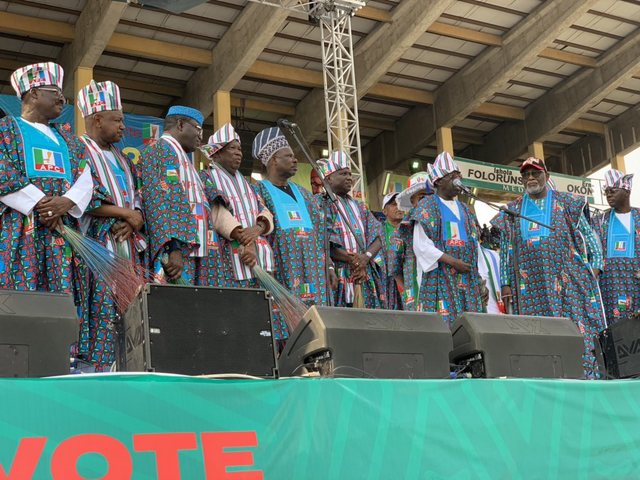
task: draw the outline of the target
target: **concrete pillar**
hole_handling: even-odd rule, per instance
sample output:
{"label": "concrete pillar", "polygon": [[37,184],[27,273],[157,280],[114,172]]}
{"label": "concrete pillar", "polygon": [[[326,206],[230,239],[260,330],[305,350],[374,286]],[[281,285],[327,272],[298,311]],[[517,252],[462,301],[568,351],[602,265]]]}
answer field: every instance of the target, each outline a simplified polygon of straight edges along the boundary
{"label": "concrete pillar", "polygon": [[611,162],[611,168],[614,169],[619,170],[622,172],[626,173],[625,163],[624,159],[624,155],[618,154],[617,154],[612,157]]}
{"label": "concrete pillar", "polygon": [[88,85],[93,78],[93,68],[89,67],[79,67],[75,70],[73,79],[74,85],[73,99],[74,105],[74,116],[75,134],[79,136],[86,132],[85,122],[79,109],[78,110],[76,99],[78,91]]}
{"label": "concrete pillar", "polygon": [[231,122],[231,101],[230,92],[228,91],[218,90],[213,95],[213,122],[214,132],[226,124]]}
{"label": "concrete pillar", "polygon": [[534,157],[540,159],[544,160],[544,153],[543,142],[533,142],[532,144],[528,146],[528,151],[529,155]]}
{"label": "concrete pillar", "polygon": [[440,127],[436,131],[437,150],[438,154],[445,151],[449,153],[450,155],[454,156],[453,139],[452,132],[451,128],[447,127]]}

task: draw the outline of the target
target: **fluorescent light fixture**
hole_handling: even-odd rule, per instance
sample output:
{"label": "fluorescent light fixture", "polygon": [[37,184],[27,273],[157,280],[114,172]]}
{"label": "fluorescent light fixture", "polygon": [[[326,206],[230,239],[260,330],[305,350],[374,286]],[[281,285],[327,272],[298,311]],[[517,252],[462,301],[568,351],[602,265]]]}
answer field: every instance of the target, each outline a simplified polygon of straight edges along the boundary
{"label": "fluorescent light fixture", "polygon": [[329,153],[328,149],[322,149],[321,154],[323,158],[327,158],[329,154]]}
{"label": "fluorescent light fixture", "polygon": [[262,181],[263,179],[263,177],[261,173],[257,172],[253,172],[250,177],[257,181]]}
{"label": "fluorescent light fixture", "polygon": [[418,160],[414,160],[411,165],[413,169],[418,169],[420,166],[420,162]]}

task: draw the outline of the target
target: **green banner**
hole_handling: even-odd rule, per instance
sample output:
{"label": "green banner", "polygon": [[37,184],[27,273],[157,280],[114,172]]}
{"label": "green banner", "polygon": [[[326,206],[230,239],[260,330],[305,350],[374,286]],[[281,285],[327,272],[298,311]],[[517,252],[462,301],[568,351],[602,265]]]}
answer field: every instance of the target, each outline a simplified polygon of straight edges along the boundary
{"label": "green banner", "polygon": [[0,425],[0,478],[73,480],[82,478],[187,480],[210,479],[252,480],[411,479],[637,479],[640,466],[640,383],[633,381],[493,380],[372,380],[348,379],[218,380],[154,375],[108,375],[70,378],[1,380],[2,402]]}

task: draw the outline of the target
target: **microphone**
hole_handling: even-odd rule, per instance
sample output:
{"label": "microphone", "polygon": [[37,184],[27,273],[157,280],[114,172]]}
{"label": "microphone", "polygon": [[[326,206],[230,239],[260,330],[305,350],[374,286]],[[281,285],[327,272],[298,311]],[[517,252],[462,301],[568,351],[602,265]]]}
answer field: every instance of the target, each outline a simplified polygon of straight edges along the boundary
{"label": "microphone", "polygon": [[297,126],[297,124],[283,118],[279,119],[276,122],[279,127],[289,129],[298,127]]}
{"label": "microphone", "polygon": [[458,178],[457,178],[453,180],[453,185],[459,189],[466,194],[471,195],[472,195],[472,193],[470,189],[464,185],[460,179]]}

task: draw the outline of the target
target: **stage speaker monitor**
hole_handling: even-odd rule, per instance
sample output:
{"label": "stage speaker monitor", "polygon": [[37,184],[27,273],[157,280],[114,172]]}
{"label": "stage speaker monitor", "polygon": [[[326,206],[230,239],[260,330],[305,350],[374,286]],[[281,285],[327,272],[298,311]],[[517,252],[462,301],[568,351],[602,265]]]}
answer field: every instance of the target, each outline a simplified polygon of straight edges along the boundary
{"label": "stage speaker monitor", "polygon": [[76,308],[71,295],[41,292],[6,290],[0,290],[0,377],[38,377],[70,374],[70,345],[78,341],[79,329],[79,321]]}
{"label": "stage speaker monitor", "polygon": [[118,328],[119,332],[117,346],[117,368],[121,371],[150,371],[191,375],[214,374],[244,374],[261,377],[274,378],[277,373],[271,322],[271,301],[265,290],[148,284],[129,308]]}
{"label": "stage speaker monitor", "polygon": [[449,353],[452,347],[450,331],[439,314],[427,313],[314,306],[310,308],[287,342],[278,360],[280,376],[295,376],[318,371],[322,376],[379,378],[449,378]]}
{"label": "stage speaker monitor", "polygon": [[476,377],[560,378],[583,378],[582,356],[584,351],[583,337],[574,323],[566,318],[488,314],[478,313],[463,313],[452,326],[453,348],[450,358],[454,364],[465,366],[465,371]]}
{"label": "stage speaker monitor", "polygon": [[636,318],[626,318],[618,321],[604,330],[599,335],[599,350],[597,347],[597,355],[600,366],[601,372],[606,372],[608,378],[628,378],[640,376],[640,319]]}

